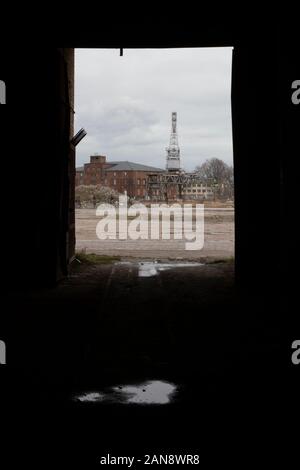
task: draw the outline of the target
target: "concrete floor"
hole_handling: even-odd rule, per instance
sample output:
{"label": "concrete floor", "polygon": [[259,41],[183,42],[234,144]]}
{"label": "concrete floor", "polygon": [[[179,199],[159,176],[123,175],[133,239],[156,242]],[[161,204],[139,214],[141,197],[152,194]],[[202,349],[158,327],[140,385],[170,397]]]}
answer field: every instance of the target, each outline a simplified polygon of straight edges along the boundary
{"label": "concrete floor", "polygon": [[[216,445],[225,452],[232,452],[226,439],[241,447],[248,445],[239,430],[247,423],[252,423],[259,418],[262,423],[275,419],[274,408],[280,396],[275,392],[282,381],[284,361],[279,345],[280,328],[269,324],[263,299],[248,296],[247,304],[235,291],[233,262],[229,262],[165,269],[150,277],[140,277],[138,273],[141,267],[137,261],[129,262],[92,265],[75,265],[71,276],[56,288],[30,292],[19,289],[7,296],[10,305],[8,331],[12,333],[9,348],[6,387],[0,391],[14,405],[9,408],[10,426],[17,419],[19,428],[10,432],[29,436],[23,442],[38,442],[39,449],[48,449],[50,442],[57,456],[58,449],[62,449],[64,457],[59,460],[67,465],[81,460],[87,467],[95,465],[100,456],[108,452],[120,455],[133,455],[152,452],[200,453],[203,460],[206,455],[213,461],[215,456],[211,452]],[[127,403],[111,400],[91,402],[74,401],[74,396],[92,393],[100,394],[114,387],[134,387],[151,381],[160,381],[173,384],[178,388],[177,398],[164,405]],[[263,444],[263,434],[258,429],[255,437],[256,447]],[[35,433],[28,431],[28,422],[34,423]],[[47,440],[37,429],[46,429]],[[28,443],[22,450],[28,452]]]}

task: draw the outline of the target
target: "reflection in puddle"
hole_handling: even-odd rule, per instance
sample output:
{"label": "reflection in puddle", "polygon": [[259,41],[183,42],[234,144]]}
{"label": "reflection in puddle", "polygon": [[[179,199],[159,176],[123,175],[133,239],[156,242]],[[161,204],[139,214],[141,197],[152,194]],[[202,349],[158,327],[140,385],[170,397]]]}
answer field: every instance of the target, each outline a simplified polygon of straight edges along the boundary
{"label": "reflection in puddle", "polygon": [[123,399],[128,403],[147,404],[165,404],[170,403],[172,396],[176,389],[174,385],[166,382],[158,381],[152,381],[136,386],[125,386],[120,389],[115,386],[113,390],[119,394],[123,395]]}
{"label": "reflection in puddle", "polygon": [[97,402],[102,401],[105,397],[104,395],[97,392],[92,392],[88,393],[85,393],[81,395],[76,396],[75,399],[76,401],[85,402]]}
{"label": "reflection in puddle", "polygon": [[111,403],[136,404],[167,404],[171,402],[178,388],[172,383],[161,381],[150,381],[136,385],[122,385],[111,387],[102,393],[94,392],[85,393],[74,397],[75,401],[94,403],[102,402]]}

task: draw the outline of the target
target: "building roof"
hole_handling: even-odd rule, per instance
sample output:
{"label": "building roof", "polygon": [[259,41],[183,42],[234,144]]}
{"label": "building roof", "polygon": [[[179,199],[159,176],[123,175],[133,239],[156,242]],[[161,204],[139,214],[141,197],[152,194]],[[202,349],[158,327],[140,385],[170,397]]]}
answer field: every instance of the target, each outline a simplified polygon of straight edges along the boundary
{"label": "building roof", "polygon": [[82,166],[83,167],[78,167],[76,168],[76,172],[83,172],[84,171],[84,167]]}
{"label": "building roof", "polygon": [[137,171],[152,172],[165,171],[160,168],[144,165],[132,162],[126,161],[121,161],[119,162],[106,162],[108,163],[112,165],[112,166],[106,169],[107,173],[109,171]]}

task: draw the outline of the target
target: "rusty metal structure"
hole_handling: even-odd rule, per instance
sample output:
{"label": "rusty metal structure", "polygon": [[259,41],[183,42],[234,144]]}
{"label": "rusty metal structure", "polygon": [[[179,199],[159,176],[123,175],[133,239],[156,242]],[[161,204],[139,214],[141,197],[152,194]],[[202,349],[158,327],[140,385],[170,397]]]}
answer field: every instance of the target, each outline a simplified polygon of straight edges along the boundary
{"label": "rusty metal structure", "polygon": [[[150,198],[151,199],[163,200],[167,201],[169,200],[170,188],[175,189],[178,199],[183,199],[184,189],[190,186],[194,186],[196,184],[203,184],[203,179],[196,172],[188,173],[183,171],[178,172],[169,172],[153,173],[148,175],[147,182],[147,191]],[[214,187],[213,181],[204,182]]]}

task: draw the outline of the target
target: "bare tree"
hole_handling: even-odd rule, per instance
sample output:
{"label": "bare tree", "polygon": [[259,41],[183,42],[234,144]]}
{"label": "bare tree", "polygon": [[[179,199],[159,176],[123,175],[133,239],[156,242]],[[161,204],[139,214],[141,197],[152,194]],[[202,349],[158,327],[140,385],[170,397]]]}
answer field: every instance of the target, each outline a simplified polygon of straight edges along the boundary
{"label": "bare tree", "polygon": [[233,198],[234,190],[233,167],[227,164],[223,161],[219,159],[215,158],[211,158],[206,160],[203,164],[196,167],[195,172],[200,176],[203,181],[203,183],[213,187],[214,192],[215,196],[222,198]]}

